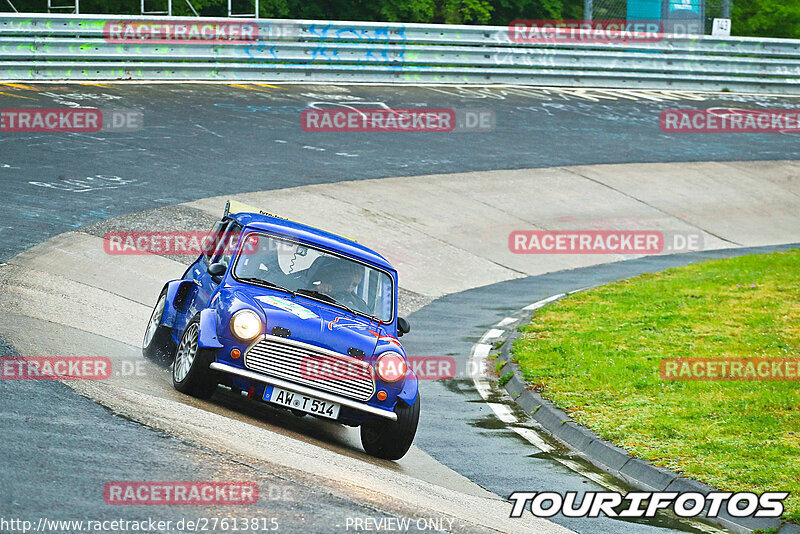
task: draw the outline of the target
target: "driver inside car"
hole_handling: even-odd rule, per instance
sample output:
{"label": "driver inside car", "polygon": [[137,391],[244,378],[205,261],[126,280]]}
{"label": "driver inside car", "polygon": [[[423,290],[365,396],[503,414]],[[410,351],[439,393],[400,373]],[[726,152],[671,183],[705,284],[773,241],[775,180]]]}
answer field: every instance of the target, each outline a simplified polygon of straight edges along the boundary
{"label": "driver inside car", "polygon": [[322,258],[326,261],[316,270],[317,274],[315,284],[315,289],[334,298],[338,302],[362,313],[370,314],[368,304],[355,292],[363,279],[364,269],[352,262],[329,258]]}

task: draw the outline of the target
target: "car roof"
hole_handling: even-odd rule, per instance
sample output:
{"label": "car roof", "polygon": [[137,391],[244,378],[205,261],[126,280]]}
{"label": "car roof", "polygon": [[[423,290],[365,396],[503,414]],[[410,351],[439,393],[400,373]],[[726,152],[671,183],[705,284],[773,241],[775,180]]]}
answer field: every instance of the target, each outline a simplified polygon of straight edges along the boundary
{"label": "car roof", "polygon": [[249,229],[262,230],[266,232],[281,235],[344,254],[375,265],[391,272],[395,272],[394,267],[383,256],[371,249],[360,244],[353,240],[324,230],[275,215],[270,215],[262,213],[242,212],[227,215]]}

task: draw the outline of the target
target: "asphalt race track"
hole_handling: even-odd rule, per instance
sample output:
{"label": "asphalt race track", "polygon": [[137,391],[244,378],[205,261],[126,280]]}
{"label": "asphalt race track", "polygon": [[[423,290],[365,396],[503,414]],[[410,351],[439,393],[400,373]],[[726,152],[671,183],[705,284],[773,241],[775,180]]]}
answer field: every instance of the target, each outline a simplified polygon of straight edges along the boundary
{"label": "asphalt race track", "polygon": [[[725,95],[679,97],[680,93],[648,91],[459,88],[281,86],[277,88],[249,85],[249,89],[219,85],[157,85],[59,86],[39,85],[35,91],[0,85],[2,108],[95,106],[101,109],[134,109],[144,112],[144,128],[137,132],[84,134],[8,133],[0,137],[0,167],[7,209],[0,231],[1,260],[53,235],[118,215],[204,197],[345,180],[476,171],[606,163],[798,159],[800,144],[795,134],[665,134],[659,130],[658,113],[670,108],[789,108],[797,105],[798,98]],[[409,108],[418,107],[489,110],[496,114],[494,131],[435,134],[305,133],[300,127],[300,112],[315,103],[320,107],[340,106]]]}
{"label": "asphalt race track", "polygon": [[[427,382],[423,391],[437,423],[423,427],[417,438],[417,445],[445,464],[500,495],[509,494],[519,488],[530,487],[532,472],[538,475],[533,489],[558,487],[560,491],[600,491],[607,484],[594,484],[585,478],[586,474],[600,475],[587,465],[577,472],[558,465],[553,469],[553,456],[565,455],[557,446],[554,452],[531,452],[531,445],[496,419],[476,391],[469,379],[449,382]],[[411,354],[428,353],[461,355],[469,354],[472,339],[479,339],[489,325],[493,325],[508,315],[535,301],[559,294],[707,259],[719,259],[743,254],[785,249],[790,247],[755,247],[642,258],[633,260],[511,280],[446,296],[410,315],[409,320],[421,327],[407,347]],[[673,517],[662,517],[656,520],[621,527],[618,522],[593,519],[569,519],[557,516],[553,520],[578,532],[611,532],[621,528],[635,532],[662,532],[668,529],[704,528],[701,524],[688,525]],[[463,326],[455,336],[441,317],[458,317]],[[503,304],[506,308],[481,306],[488,300]],[[486,450],[495,451],[483,461],[475,462]],[[477,431],[480,435],[466,441],[460,437]],[[627,488],[623,483],[610,481],[616,487]],[[450,437],[442,440],[442,433]]]}
{"label": "asphalt race track", "polygon": [[[465,88],[220,85],[38,85],[0,84],[1,108],[95,106],[104,109],[133,109],[143,112],[144,128],[131,132],[100,132],[92,134],[0,133],[0,172],[2,176],[4,217],[0,227],[0,283],[5,263],[22,251],[62,233],[81,230],[95,236],[125,219],[127,226],[168,225],[179,218],[181,227],[206,230],[213,215],[194,208],[175,208],[177,204],[210,197],[366,179],[608,163],[800,160],[798,137],[791,134],[670,135],[659,131],[658,114],[668,108],[795,108],[797,98],[643,91]],[[371,499],[343,487],[320,486],[315,479],[256,462],[235,451],[222,455],[211,447],[200,447],[121,418],[60,383],[2,381],[0,424],[5,439],[0,478],[9,485],[0,493],[0,516],[90,518],[100,509],[119,517],[177,519],[187,514],[177,509],[114,509],[102,503],[101,484],[113,480],[248,480],[258,476],[264,495],[274,488],[274,499],[264,499],[246,514],[278,517],[282,531],[343,532],[345,517],[417,516],[421,510],[394,500]],[[441,470],[442,485],[484,496],[474,483],[500,496],[526,487],[520,440],[496,427],[468,383],[424,383],[426,412],[415,445],[453,472]],[[424,325],[408,338],[409,349],[421,355],[438,339],[440,354],[462,353],[493,320],[543,296],[696,259],[688,256],[588,267],[580,271],[521,278],[431,300],[441,295],[408,292],[409,311],[414,324]],[[311,107],[385,107],[417,107],[489,110],[495,117],[491,132],[376,134],[303,132],[299,112]],[[641,523],[555,519],[556,523],[581,532],[661,532],[698,528],[667,518]],[[322,447],[362,460],[347,440],[326,427],[277,417],[268,421],[294,438],[309,436]],[[56,336],[71,351],[132,351],[111,337],[93,336],[93,345],[81,347],[82,333],[38,319],[43,337]],[[601,487],[581,473],[558,468],[545,457],[531,458],[542,485],[557,489]],[[454,340],[439,340],[441,323],[447,316],[470,315]],[[219,399],[217,412],[248,410],[238,399]],[[430,460],[421,456],[406,471],[419,478]],[[195,516],[234,514],[237,510],[191,510]],[[451,531],[490,531],[470,523],[456,524]],[[31,325],[10,319],[2,332]],[[492,299],[490,306],[465,313],[469,306]],[[157,208],[163,211],[120,219],[114,218]],[[1,342],[2,354],[13,354],[16,348]],[[54,305],[53,313],[69,314],[72,310]],[[54,296],[64,289],[56,282],[50,289]],[[414,200],[413,186],[401,193]]]}

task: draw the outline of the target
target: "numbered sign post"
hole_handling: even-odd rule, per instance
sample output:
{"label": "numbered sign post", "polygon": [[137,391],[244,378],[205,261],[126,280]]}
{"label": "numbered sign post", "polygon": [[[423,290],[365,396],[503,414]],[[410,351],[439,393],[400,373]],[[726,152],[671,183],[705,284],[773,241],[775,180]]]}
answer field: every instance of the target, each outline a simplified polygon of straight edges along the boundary
{"label": "numbered sign post", "polygon": [[731,28],[731,19],[725,18],[714,18],[713,23],[712,32],[712,36],[719,37],[729,37]]}

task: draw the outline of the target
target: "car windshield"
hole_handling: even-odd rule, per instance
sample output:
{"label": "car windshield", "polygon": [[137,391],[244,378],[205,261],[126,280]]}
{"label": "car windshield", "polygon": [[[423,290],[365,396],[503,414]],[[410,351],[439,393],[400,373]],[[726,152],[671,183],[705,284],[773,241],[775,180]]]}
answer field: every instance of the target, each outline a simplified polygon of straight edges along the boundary
{"label": "car windshield", "polygon": [[262,233],[249,233],[244,239],[236,261],[233,274],[239,281],[281,289],[349,309],[353,312],[389,323],[393,318],[394,306],[392,278],[384,272],[359,262],[329,253],[319,249]]}

